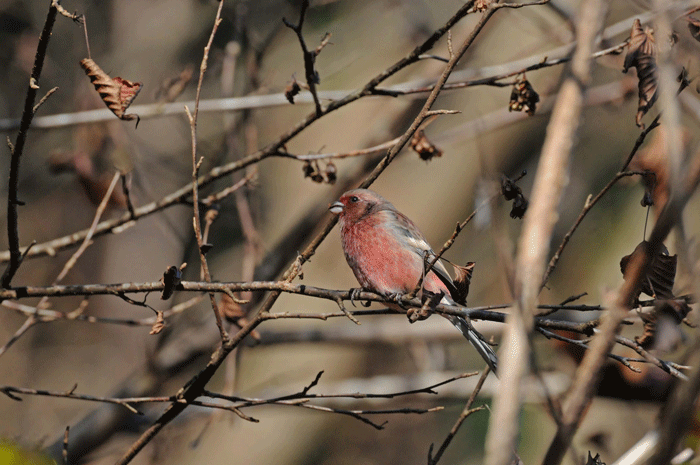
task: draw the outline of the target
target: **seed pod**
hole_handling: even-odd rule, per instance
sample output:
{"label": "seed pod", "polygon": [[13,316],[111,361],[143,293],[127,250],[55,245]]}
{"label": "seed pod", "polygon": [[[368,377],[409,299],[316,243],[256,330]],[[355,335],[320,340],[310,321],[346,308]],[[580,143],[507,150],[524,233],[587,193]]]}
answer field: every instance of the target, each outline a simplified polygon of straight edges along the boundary
{"label": "seed pod", "polygon": [[414,135],[410,143],[412,149],[417,152],[422,160],[427,161],[431,160],[434,157],[441,157],[443,152],[427,138],[423,130],[419,130]]}
{"label": "seed pod", "polygon": [[536,106],[539,101],[539,96],[523,73],[522,77],[517,79],[513,87],[510,98],[509,107],[509,111],[524,111],[531,116],[536,112]]}

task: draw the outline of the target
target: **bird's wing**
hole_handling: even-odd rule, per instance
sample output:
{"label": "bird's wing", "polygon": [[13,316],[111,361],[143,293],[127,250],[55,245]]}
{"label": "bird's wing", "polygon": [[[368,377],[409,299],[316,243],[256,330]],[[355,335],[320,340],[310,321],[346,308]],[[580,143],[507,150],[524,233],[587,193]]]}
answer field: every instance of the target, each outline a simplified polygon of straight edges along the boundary
{"label": "bird's wing", "polygon": [[[433,261],[436,255],[425,238],[414,223],[408,217],[395,210],[391,209],[387,211],[394,216],[395,221],[392,222],[398,230],[399,233],[405,238],[406,242],[414,251],[418,255],[427,263]],[[444,265],[441,261],[437,261],[432,267],[432,271],[446,287],[450,295],[456,295],[457,290],[449,273]]]}

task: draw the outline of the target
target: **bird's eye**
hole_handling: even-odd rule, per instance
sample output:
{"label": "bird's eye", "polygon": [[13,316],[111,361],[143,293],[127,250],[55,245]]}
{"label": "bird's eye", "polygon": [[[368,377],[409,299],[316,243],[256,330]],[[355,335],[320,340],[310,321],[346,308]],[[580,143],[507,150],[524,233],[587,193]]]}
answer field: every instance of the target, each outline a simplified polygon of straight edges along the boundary
{"label": "bird's eye", "polygon": [[351,202],[355,203],[359,201],[359,198],[356,196],[351,196],[350,199]]}

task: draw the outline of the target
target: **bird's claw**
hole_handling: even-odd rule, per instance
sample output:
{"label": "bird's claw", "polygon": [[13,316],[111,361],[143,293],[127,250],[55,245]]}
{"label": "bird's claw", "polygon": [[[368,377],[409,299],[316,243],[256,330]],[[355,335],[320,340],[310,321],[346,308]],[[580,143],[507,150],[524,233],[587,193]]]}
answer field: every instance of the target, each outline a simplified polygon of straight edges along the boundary
{"label": "bird's claw", "polygon": [[[351,303],[353,307],[357,307],[357,305],[355,305],[355,301],[360,299],[360,294],[362,293],[362,289],[358,287],[353,287],[355,288],[350,289],[350,303]],[[365,306],[369,307],[369,304]]]}

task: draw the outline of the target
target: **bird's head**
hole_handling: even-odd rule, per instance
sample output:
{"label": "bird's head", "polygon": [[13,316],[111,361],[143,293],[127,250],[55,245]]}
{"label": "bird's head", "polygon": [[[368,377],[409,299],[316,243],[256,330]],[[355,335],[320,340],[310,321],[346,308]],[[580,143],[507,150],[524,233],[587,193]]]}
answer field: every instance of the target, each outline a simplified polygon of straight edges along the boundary
{"label": "bird's head", "polygon": [[329,210],[334,214],[338,215],[340,219],[346,222],[353,223],[373,212],[388,208],[392,208],[390,203],[378,194],[370,190],[364,189],[355,189],[347,192],[342,195],[339,200],[330,205]]}

